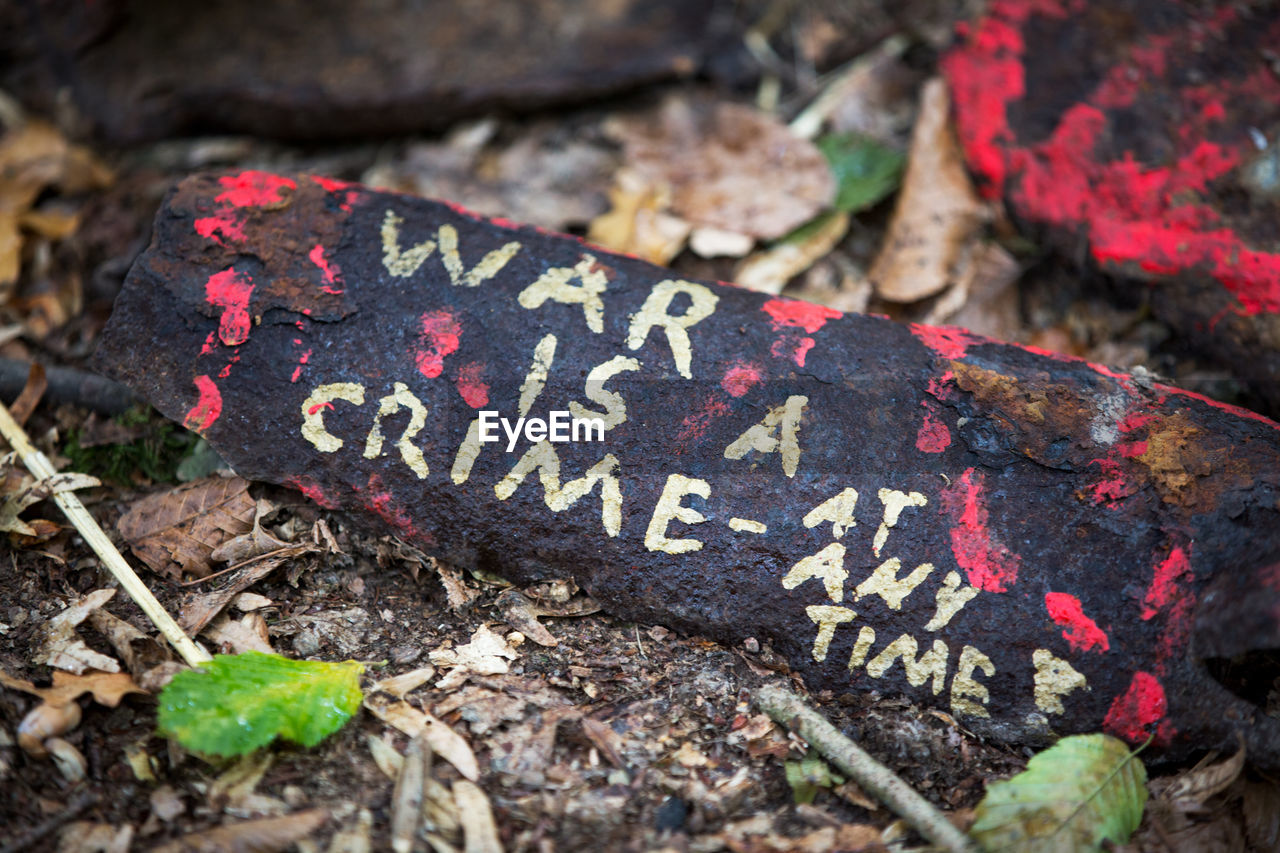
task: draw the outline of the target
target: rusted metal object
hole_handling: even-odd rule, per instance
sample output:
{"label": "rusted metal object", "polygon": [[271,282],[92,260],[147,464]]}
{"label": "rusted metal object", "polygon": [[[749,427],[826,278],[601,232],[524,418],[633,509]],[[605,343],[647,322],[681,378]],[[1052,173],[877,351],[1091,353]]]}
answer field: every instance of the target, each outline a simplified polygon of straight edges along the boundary
{"label": "rusted metal object", "polygon": [[[1280,426],[1256,414],[1088,363],[971,336],[962,330],[908,325],[694,280],[560,236],[485,220],[442,204],[321,179],[248,172],[184,180],[158,213],[152,245],[133,267],[100,345],[98,366],[207,438],[242,476],[295,486],[322,505],[356,510],[433,553],[524,581],[569,573],[612,612],[738,643],[751,636],[784,655],[814,689],[898,691],[951,712],[966,728],[1013,743],[1102,728],[1176,758],[1244,736],[1254,762],[1280,769],[1280,723],[1261,708],[1274,673],[1251,670],[1250,651],[1280,648]],[[556,411],[603,421],[602,441],[586,441],[477,441],[488,415],[551,419]],[[1232,692],[1210,674],[1209,656],[1233,658]]]}
{"label": "rusted metal object", "polygon": [[480,4],[434,0],[283,0],[267,3],[233,0],[180,4],[156,0],[31,0],[1,13],[0,56],[10,57],[0,70],[3,86],[41,108],[61,107],[67,94],[103,135],[125,143],[189,132],[244,132],[274,138],[333,139],[440,129],[461,118],[503,111],[527,112],[552,105],[583,101],[696,71],[726,33],[717,33],[732,5],[711,0],[622,0],[605,4],[588,0],[489,0]]}
{"label": "rusted metal object", "polygon": [[1273,2],[1199,4],[1168,0],[1122,0],[1100,4],[1076,0],[996,0],[979,21],[961,28],[960,45],[942,62],[953,96],[958,134],[970,166],[984,182],[988,197],[1003,197],[1022,222],[1042,228],[1059,247],[1077,257],[1086,252],[1103,269],[1150,285],[1152,308],[1200,351],[1218,358],[1280,414],[1280,52],[1280,11]]}

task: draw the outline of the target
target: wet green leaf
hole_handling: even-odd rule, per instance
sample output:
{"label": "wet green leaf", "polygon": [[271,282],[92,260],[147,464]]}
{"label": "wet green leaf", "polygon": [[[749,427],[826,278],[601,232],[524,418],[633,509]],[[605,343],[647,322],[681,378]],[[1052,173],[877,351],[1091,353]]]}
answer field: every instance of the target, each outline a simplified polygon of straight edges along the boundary
{"label": "wet green leaf", "polygon": [[872,207],[895,190],[900,182],[905,161],[904,154],[870,138],[856,133],[829,134],[815,143],[827,159],[839,185],[833,207],[838,211],[855,212]]}
{"label": "wet green leaf", "polygon": [[364,667],[355,661],[336,663],[291,660],[280,656],[251,651],[238,655],[219,655],[202,669],[180,672],[159,695],[158,727],[161,733],[178,741],[185,748],[204,755],[226,757],[246,754],[266,745],[278,737],[311,747],[343,726],[359,707],[363,697],[357,680]]}
{"label": "wet green leaf", "polygon": [[1105,734],[1069,736],[1031,759],[1026,770],[1012,778],[991,784],[977,809],[970,833],[986,851],[1030,851],[1034,853],[1077,853],[1102,850],[1105,840],[1124,845],[1141,820],[1147,798],[1145,769],[1140,759],[1121,741]]}

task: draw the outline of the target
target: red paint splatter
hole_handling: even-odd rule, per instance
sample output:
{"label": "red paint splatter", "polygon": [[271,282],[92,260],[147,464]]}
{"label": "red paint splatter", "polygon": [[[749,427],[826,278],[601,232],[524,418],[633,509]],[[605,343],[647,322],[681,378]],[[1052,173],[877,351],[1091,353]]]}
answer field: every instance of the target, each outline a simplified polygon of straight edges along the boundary
{"label": "red paint splatter", "polygon": [[[1154,167],[1136,162],[1130,152],[1113,162],[1098,162],[1095,152],[1110,130],[1104,109],[1128,106],[1141,88],[1169,75],[1166,58],[1172,50],[1194,50],[1195,28],[1182,44],[1166,36],[1149,35],[1129,49],[1127,61],[1114,67],[1086,100],[1065,111],[1048,139],[1020,148],[1008,120],[1008,107],[1025,96],[1024,44],[1020,29],[1034,13],[1062,17],[1067,10],[1060,4],[1004,0],[993,2],[978,28],[960,30],[967,43],[942,60],[956,107],[956,128],[968,161],[985,180],[983,194],[992,199],[1007,191],[1013,204],[1029,218],[1086,232],[1093,257],[1101,264],[1129,264],[1154,274],[1169,275],[1193,268],[1205,270],[1238,300],[1244,314],[1280,313],[1280,253],[1254,251],[1235,233],[1221,226],[1218,212],[1194,200],[1209,184],[1235,169],[1248,149],[1245,140],[1230,148],[1206,140],[1226,112],[1221,100],[1235,98],[1280,105],[1280,82],[1272,75],[1257,72],[1241,80],[1215,80],[1213,87],[1184,87],[1188,120],[1177,132],[1179,151],[1170,164]],[[1201,30],[1224,26],[1231,12],[1202,23]]]}
{"label": "red paint splatter", "polygon": [[1190,562],[1186,553],[1182,547],[1175,546],[1164,560],[1154,568],[1152,580],[1143,601],[1142,618],[1148,621],[1184,595],[1183,582],[1191,579],[1192,575]]}
{"label": "red paint splatter", "polygon": [[193,431],[202,434],[208,430],[219,418],[222,410],[222,400],[220,392],[213,380],[207,375],[195,376],[194,381],[198,394],[198,398],[196,403],[187,414],[184,420],[184,426]]}
{"label": "red paint splatter", "polygon": [[782,332],[781,338],[771,346],[771,352],[775,357],[792,359],[799,367],[804,367],[807,354],[815,345],[814,339],[791,330],[801,330],[810,334],[816,333],[830,320],[843,316],[841,312],[831,308],[801,300],[779,297],[767,301],[761,308],[770,316],[773,329]]}
{"label": "red paint splatter", "polygon": [[1139,486],[1127,477],[1122,463],[1113,458],[1093,459],[1089,464],[1098,466],[1100,470],[1100,479],[1089,487],[1090,497],[1095,505],[1118,501],[1139,491]]}
{"label": "red paint splatter", "polygon": [[676,442],[681,448],[688,443],[699,439],[704,435],[711,425],[715,418],[723,416],[729,413],[731,409],[728,403],[712,395],[704,403],[700,410],[689,414],[682,420],[681,427],[676,436]]}
{"label": "red paint splatter", "polygon": [[950,446],[952,438],[949,428],[938,416],[933,406],[927,400],[921,402],[925,410],[921,424],[918,430],[915,444],[917,449],[925,453],[940,453],[944,451]]}
{"label": "red paint splatter", "polygon": [[291,179],[256,170],[247,170],[237,175],[219,177],[219,183],[226,189],[216,197],[215,202],[231,205],[238,208],[267,206],[279,203],[286,199],[279,192],[286,188],[291,190],[296,188],[296,182]]}
{"label": "red paint splatter", "polygon": [[311,180],[329,192],[342,197],[339,206],[343,211],[349,212],[355,202],[360,196],[360,186],[345,181],[319,176],[311,176]]}
{"label": "red paint splatter", "polygon": [[772,324],[775,329],[790,327],[800,328],[810,334],[817,333],[828,320],[836,319],[842,316],[842,312],[828,307],[805,301],[779,297],[769,300],[762,306],[762,310],[770,315]]}
{"label": "red paint splatter", "polygon": [[219,322],[219,339],[229,347],[244,343],[249,334],[251,323],[248,308],[254,284],[248,275],[238,272],[233,268],[228,269],[210,276],[205,287],[207,301],[211,304],[224,309]]}
{"label": "red paint splatter", "polygon": [[223,210],[207,217],[197,218],[194,222],[194,230],[201,236],[225,246],[228,240],[239,242],[246,240],[243,224],[233,210]]}
{"label": "red paint splatter", "polygon": [[969,346],[984,343],[986,339],[976,336],[964,329],[956,327],[937,327],[911,323],[910,328],[913,334],[940,357],[947,360],[964,358]]}
{"label": "red paint splatter", "polygon": [[983,476],[971,467],[942,492],[943,507],[953,520],[951,535],[952,550],[958,565],[965,571],[971,585],[982,590],[995,593],[1004,592],[1016,583],[1020,561],[1007,547],[994,538],[987,526],[989,514],[983,498]]}
{"label": "red paint splatter", "polygon": [[206,355],[214,351],[218,333],[211,331],[207,336],[202,346],[200,353],[201,356]]}
{"label": "red paint splatter", "polygon": [[741,361],[737,361],[727,369],[720,384],[722,389],[732,397],[738,398],[743,396],[763,380],[762,370],[756,365]]}
{"label": "red paint splatter", "polygon": [[421,318],[421,330],[419,338],[419,348],[414,355],[418,370],[427,378],[436,378],[442,373],[444,358],[456,351],[460,345],[461,326],[449,311],[443,309],[423,314]]}
{"label": "red paint splatter", "polygon": [[[313,352],[313,349],[307,349],[300,357],[298,363],[293,372],[290,379],[291,383],[296,383],[300,377],[304,365],[308,363],[309,359]],[[301,343],[299,340],[295,343]]]}
{"label": "red paint splatter", "polygon": [[1158,395],[1157,402],[1162,403],[1171,395],[1177,395],[1198,401],[1232,415],[1257,421],[1280,431],[1280,424],[1256,412],[1212,399],[1201,394],[1174,387],[1155,384],[1154,389]]}
{"label": "red paint splatter", "polygon": [[455,383],[458,391],[466,403],[472,408],[479,409],[489,404],[490,386],[483,381],[485,365],[478,362],[473,362],[464,366],[459,370]]}
{"label": "red paint splatter", "polygon": [[340,267],[324,258],[324,247],[320,244],[316,244],[307,257],[321,270],[324,284],[321,289],[325,294],[338,295],[343,293],[342,288],[333,286],[342,284]]}
{"label": "red paint splatter", "polygon": [[369,498],[365,506],[379,516],[382,520],[408,538],[414,538],[417,533],[411,520],[402,508],[396,505],[393,495],[384,489],[383,483],[379,474],[375,473],[370,475],[368,482]]}
{"label": "red paint splatter", "polygon": [[327,496],[319,485],[308,479],[296,478],[291,480],[287,480],[286,484],[299,491],[316,504],[327,509],[336,509],[338,504]]}
{"label": "red paint splatter", "polygon": [[308,408],[308,415],[314,416],[319,412],[326,409],[331,410],[335,407],[332,402],[322,402],[314,404]]}
{"label": "red paint splatter", "polygon": [[1096,650],[1102,652],[1109,650],[1109,640],[1105,632],[1098,626],[1094,620],[1084,614],[1080,600],[1076,597],[1066,593],[1051,592],[1045,594],[1045,605],[1051,619],[1058,625],[1064,628],[1063,635],[1073,650],[1080,651]]}
{"label": "red paint splatter", "polygon": [[[1113,701],[1103,723],[1104,730],[1131,743],[1142,743],[1152,734],[1147,729],[1160,721],[1167,712],[1167,702],[1165,692],[1158,679],[1150,673],[1140,671],[1135,673],[1126,692]],[[1167,738],[1171,730],[1160,727]]]}

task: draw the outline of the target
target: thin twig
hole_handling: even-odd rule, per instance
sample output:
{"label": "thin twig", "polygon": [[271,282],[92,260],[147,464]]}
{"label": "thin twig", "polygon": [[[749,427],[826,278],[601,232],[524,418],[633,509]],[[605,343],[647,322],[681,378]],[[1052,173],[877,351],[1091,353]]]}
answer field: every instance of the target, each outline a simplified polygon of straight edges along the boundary
{"label": "thin twig", "polygon": [[[211,657],[187,636],[128,564],[93,517],[71,491],[55,491],[51,497],[123,587],[186,662],[193,667],[209,661]],[[53,476],[56,472],[51,462],[43,453],[33,446],[22,427],[12,418],[7,407],[0,401],[0,433],[18,454],[24,464],[39,481]]]}
{"label": "thin twig", "polygon": [[95,792],[83,792],[75,797],[64,809],[50,816],[18,837],[11,840],[0,847],[0,853],[16,853],[36,845],[65,824],[77,818],[81,814],[98,803],[100,798]]}
{"label": "thin twig", "polygon": [[953,853],[971,853],[977,847],[967,836],[949,822],[941,812],[915,791],[891,770],[878,762],[791,691],[776,685],[767,685],[757,690],[754,703],[780,725],[790,728],[794,722],[796,732],[869,794],[884,803],[928,841]]}

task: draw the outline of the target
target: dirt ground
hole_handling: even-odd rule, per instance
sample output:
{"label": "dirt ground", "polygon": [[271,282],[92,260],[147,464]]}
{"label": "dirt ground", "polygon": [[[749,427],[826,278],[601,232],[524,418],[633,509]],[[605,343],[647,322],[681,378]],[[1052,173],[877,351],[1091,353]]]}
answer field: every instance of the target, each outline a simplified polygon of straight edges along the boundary
{"label": "dirt ground", "polygon": [[[549,584],[522,593],[555,615],[540,617],[557,644],[538,645],[508,588],[496,579],[461,574],[289,491],[254,484],[265,527],[286,542],[303,542],[322,519],[339,550],[295,556],[245,590],[263,598],[230,611],[237,620],[257,613],[271,648],[292,657],[366,662],[366,682],[428,666],[431,652],[463,646],[482,625],[506,637],[518,652],[504,674],[472,674],[459,686],[438,687],[445,666],[406,699],[432,713],[470,744],[504,850],[810,851],[921,848],[923,841],[855,785],[818,774],[807,798],[786,776],[808,752],[803,741],[764,718],[752,700],[762,683],[781,680],[804,689],[767,647],[733,648],[599,613],[579,590]],[[124,146],[81,137],[114,176],[108,185],[70,195],[61,203],[78,213],[79,228],[31,258],[4,318],[3,356],[83,368],[129,265],[148,240],[150,218],[173,180],[199,169],[298,170],[446,197],[481,211],[581,234],[609,208],[609,188],[624,155],[609,122],[650,112],[667,96],[751,103],[760,87],[733,88],[706,78],[535,115],[460,122],[438,135],[300,146],[245,136],[189,136]],[[188,754],[155,733],[155,697],[135,694],[112,709],[82,698],[83,719],[63,737],[85,760],[81,779],[19,749],[14,733],[36,700],[17,690],[3,690],[0,701],[0,851],[149,849],[186,837],[189,849],[287,849],[314,850],[389,849],[396,768],[410,738],[366,711],[315,749],[276,745],[264,760],[216,764]],[[997,336],[1067,351],[1122,368],[1141,364],[1185,387],[1237,403],[1252,400],[1230,372],[1198,358],[1137,299],[1119,295],[1104,276],[1046,250],[997,215],[984,231],[1006,247],[1019,273],[986,300],[977,288],[966,320]],[[964,827],[989,781],[1021,771],[1032,752],[983,743],[946,714],[875,692],[810,697],[831,722]],[[52,669],[34,659],[49,621],[77,599],[114,582],[81,538],[47,501],[26,509],[22,517],[48,519],[59,526],[0,546],[0,670],[45,685]],[[1240,778],[1190,812],[1156,803],[1128,850],[1243,850],[1280,823],[1280,787],[1247,768]],[[849,298],[848,269],[869,267],[883,240],[893,204],[884,201],[857,215],[836,249],[791,282],[786,292],[830,302]],[[39,445],[66,469],[74,455],[67,444],[112,440],[111,421],[82,407],[44,401],[25,424]],[[116,523],[137,501],[175,485],[134,468],[79,494],[102,526],[132,560]],[[914,34],[901,66],[908,105],[933,67],[957,9]],[[413,849],[473,850],[450,803],[441,806]],[[146,581],[172,613],[229,582],[228,575],[190,585],[146,571]],[[294,835],[285,823],[236,840],[199,834],[257,819],[295,816],[323,809],[318,829]],[[686,249],[670,262],[683,275],[731,280],[737,261],[701,258]],[[820,75],[778,77],[793,114],[822,88]],[[928,300],[902,305],[864,295],[862,308],[920,320],[936,306]],[[152,638],[156,632],[122,593],[106,609]],[[149,640],[138,644],[138,680],[170,652]],[[161,440],[155,414],[124,427],[123,438]],[[91,649],[115,657],[120,650],[87,622],[77,630]],[[437,756],[428,774],[447,789],[463,777],[455,766]],[[820,61],[836,68],[868,49],[857,43]],[[798,25],[774,44],[787,57],[797,32],[820,36]],[[1173,777],[1187,768],[1155,767],[1152,774]],[[194,437],[173,439],[179,454],[190,450]]]}

